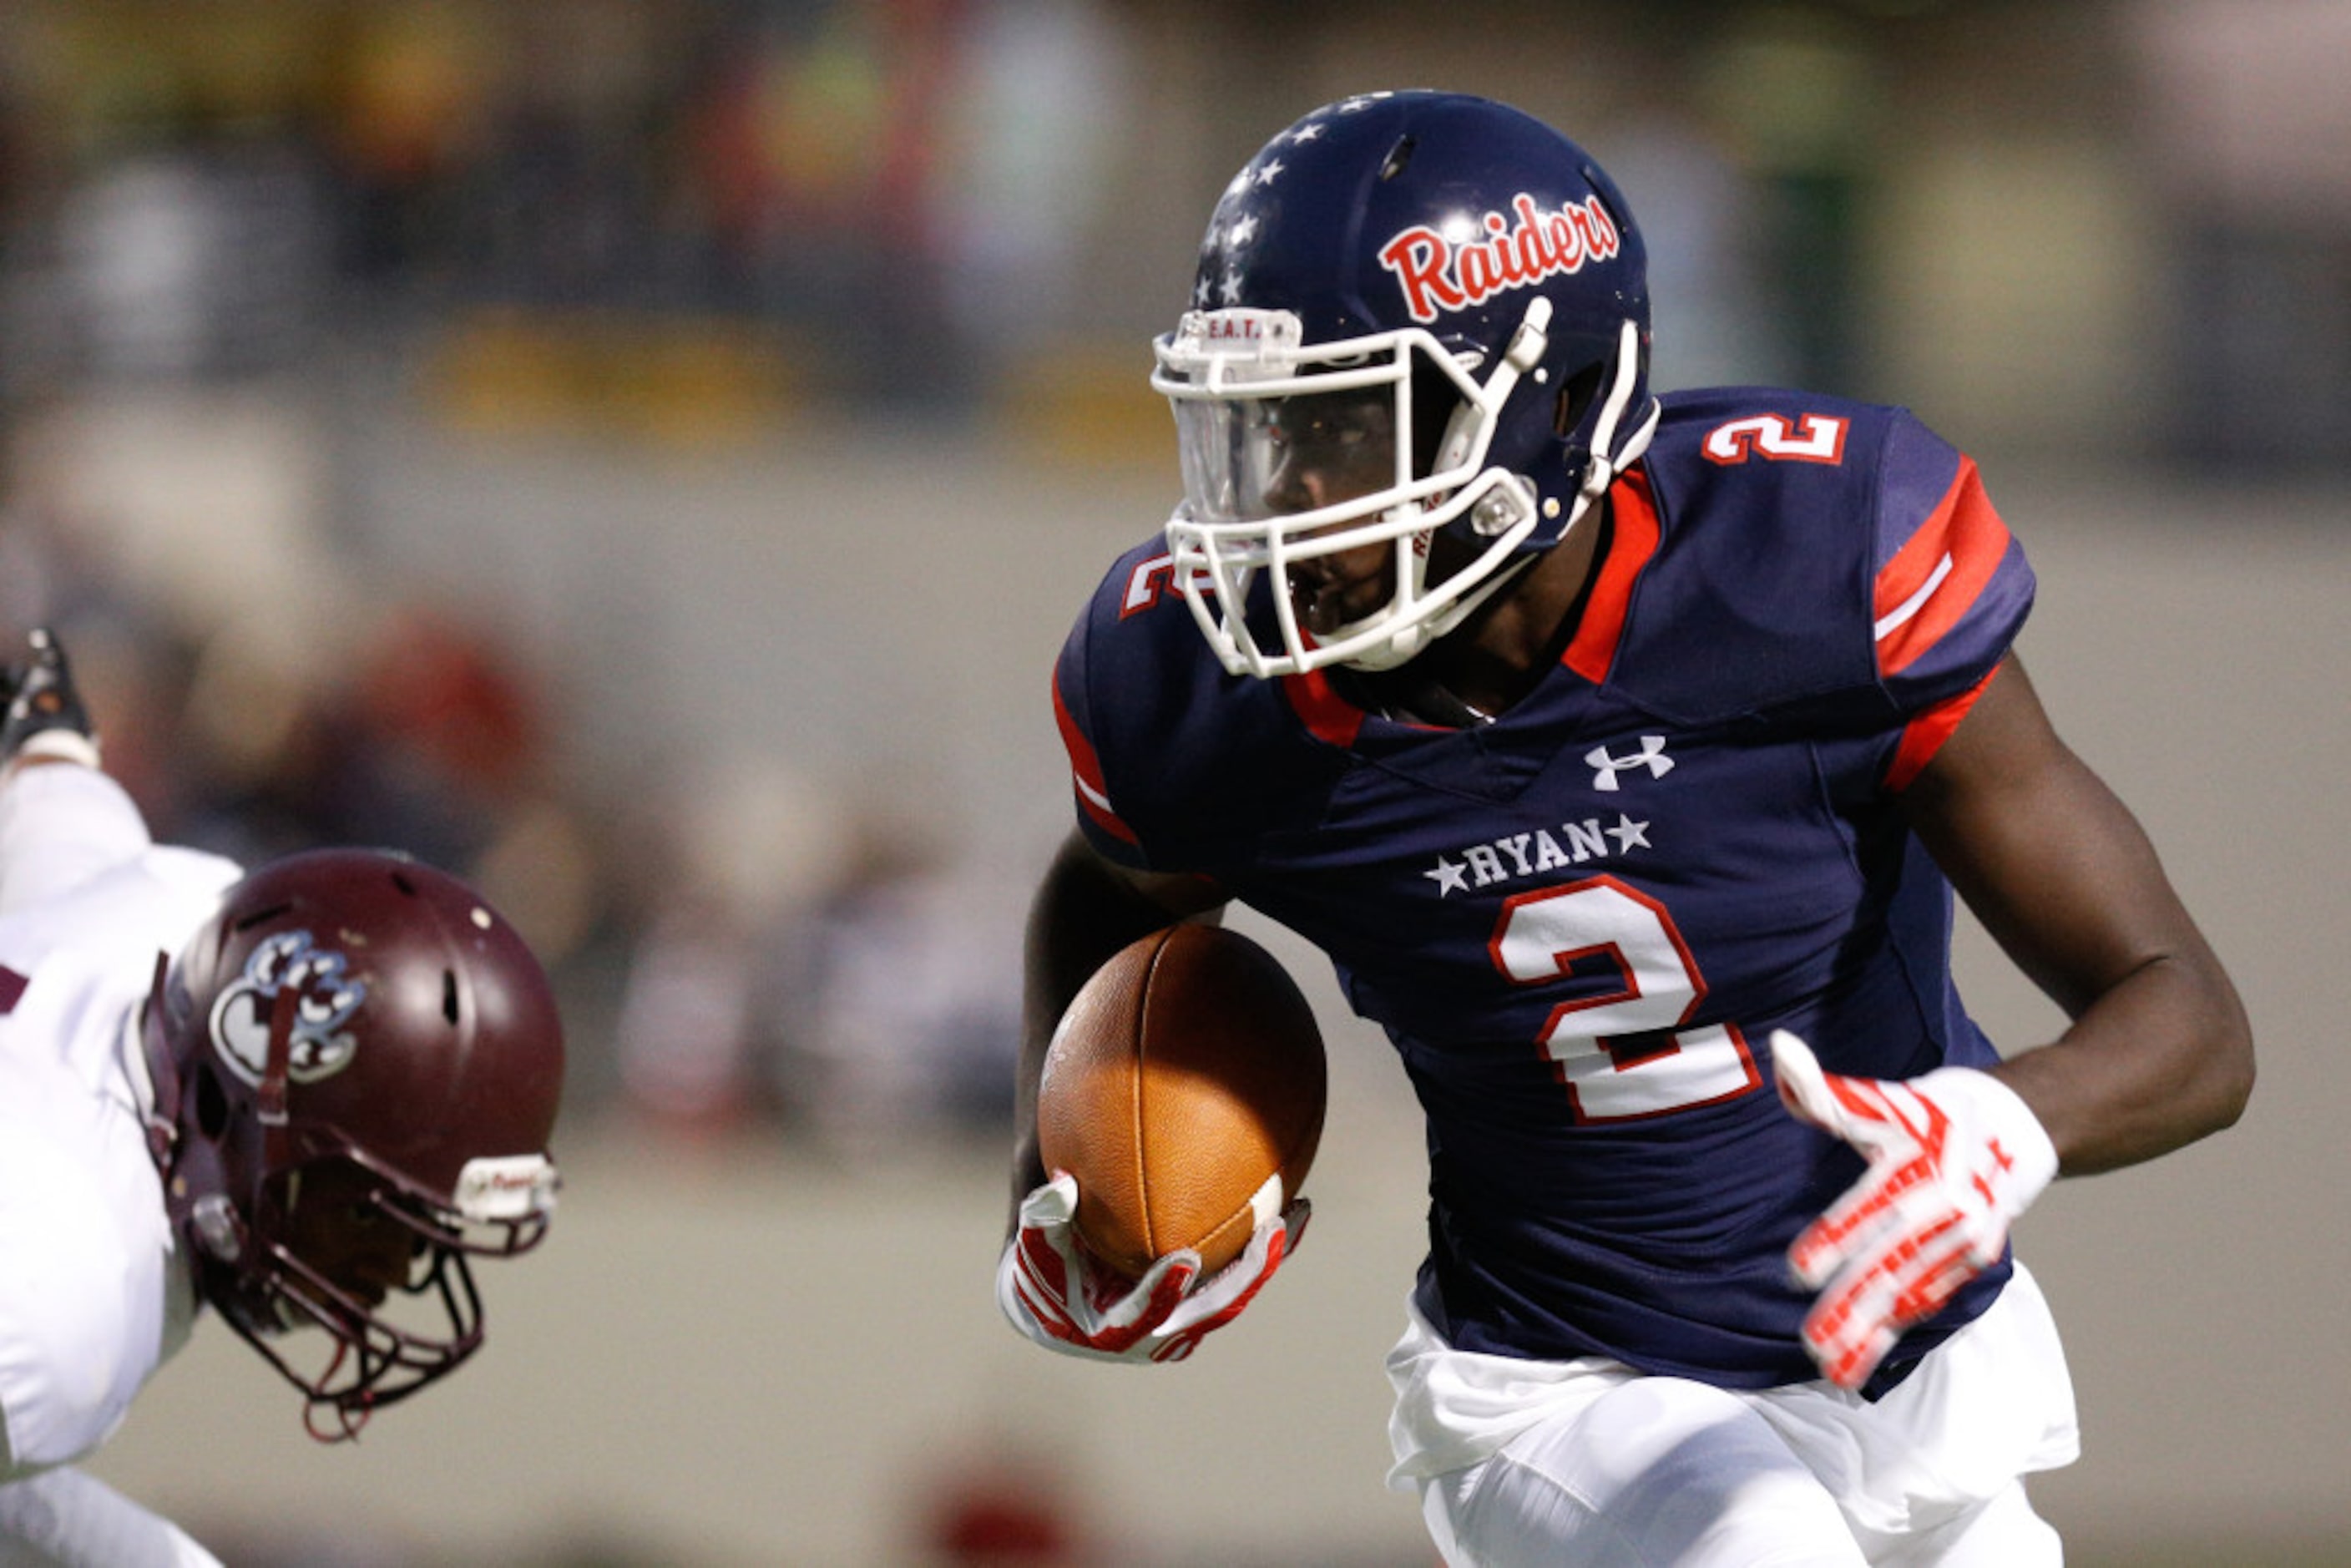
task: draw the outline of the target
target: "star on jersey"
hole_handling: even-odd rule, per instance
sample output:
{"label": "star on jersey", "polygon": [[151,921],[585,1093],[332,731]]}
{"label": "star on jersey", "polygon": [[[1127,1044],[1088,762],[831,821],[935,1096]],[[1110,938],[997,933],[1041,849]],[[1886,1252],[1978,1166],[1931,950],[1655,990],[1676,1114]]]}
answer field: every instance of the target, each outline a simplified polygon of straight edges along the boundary
{"label": "star on jersey", "polygon": [[[1621,811],[1614,825],[1604,826],[1597,817],[1560,824],[1557,835],[1548,829],[1540,829],[1465,847],[1458,859],[1440,853],[1433,866],[1420,874],[1435,883],[1440,900],[1457,891],[1464,893],[1600,858],[1625,856],[1635,848],[1653,848],[1646,836],[1649,821],[1635,821]],[[1616,840],[1613,850],[1607,840]]]}

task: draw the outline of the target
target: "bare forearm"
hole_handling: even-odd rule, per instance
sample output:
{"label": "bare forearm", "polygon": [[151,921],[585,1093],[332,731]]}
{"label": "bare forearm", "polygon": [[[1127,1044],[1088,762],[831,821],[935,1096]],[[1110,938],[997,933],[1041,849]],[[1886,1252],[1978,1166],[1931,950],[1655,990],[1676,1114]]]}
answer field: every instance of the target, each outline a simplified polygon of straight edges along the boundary
{"label": "bare forearm", "polygon": [[1995,1071],[2034,1111],[2059,1152],[2062,1175],[2093,1174],[2151,1159],[2234,1124],[2245,1106],[2255,1076],[2250,1030],[2236,995],[2210,953],[2199,947],[2151,960],[2098,996],[2052,1046],[2017,1054]]}
{"label": "bare forearm", "polygon": [[2073,1020],[2061,1038],[2043,1048],[2015,1054],[1997,1070],[2048,1131],[2064,1174],[2090,1174],[2150,1159],[2229,1125],[2241,1114],[2253,1080],[2252,1047],[2244,1010],[2224,969],[2171,885],[2145,831],[2114,792],[2055,736],[2022,669],[2011,661],[1903,799],[1907,820],[2001,947]]}

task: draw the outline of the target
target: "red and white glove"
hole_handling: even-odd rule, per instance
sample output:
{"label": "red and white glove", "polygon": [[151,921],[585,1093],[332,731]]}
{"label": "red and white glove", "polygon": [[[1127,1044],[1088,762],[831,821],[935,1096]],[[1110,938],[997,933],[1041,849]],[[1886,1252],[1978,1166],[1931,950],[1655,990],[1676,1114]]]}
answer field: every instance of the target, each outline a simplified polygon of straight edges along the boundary
{"label": "red and white glove", "polygon": [[1295,1249],[1311,1210],[1304,1197],[1283,1204],[1280,1179],[1270,1177],[1253,1200],[1259,1221],[1248,1245],[1233,1262],[1203,1280],[1197,1252],[1181,1249],[1159,1258],[1134,1282],[1111,1274],[1087,1257],[1072,1228],[1079,1198],[1075,1178],[1064,1173],[1029,1193],[1019,1207],[1018,1228],[998,1264],[997,1291],[999,1307],[1017,1331],[1043,1346],[1072,1356],[1134,1363],[1178,1361],[1189,1355],[1204,1336],[1237,1318]]}
{"label": "red and white glove", "polygon": [[1801,1331],[1806,1349],[1830,1382],[1851,1390],[1865,1383],[1904,1330],[1933,1314],[1963,1286],[2001,1257],[2011,1227],[2053,1178],[2059,1160],[2051,1140],[2022,1097],[1992,1075],[1969,1067],[1945,1067],[1904,1082],[1824,1073],[1803,1041],[1783,1030],[1771,1036],[1780,1097],[1794,1115],[1860,1149],[1869,1164],[1865,1175],[1797,1238],[1787,1255],[1795,1280],[1820,1293]]}

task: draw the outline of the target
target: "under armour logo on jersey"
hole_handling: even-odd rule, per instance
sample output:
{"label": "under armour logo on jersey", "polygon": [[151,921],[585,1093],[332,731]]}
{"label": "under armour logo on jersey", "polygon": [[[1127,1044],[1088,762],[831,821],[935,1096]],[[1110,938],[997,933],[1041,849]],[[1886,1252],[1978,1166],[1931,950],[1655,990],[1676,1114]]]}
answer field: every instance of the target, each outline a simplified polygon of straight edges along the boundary
{"label": "under armour logo on jersey", "polygon": [[1635,768],[1646,768],[1653,779],[1661,778],[1673,768],[1675,761],[1665,754],[1666,737],[1657,735],[1646,735],[1639,737],[1642,749],[1625,758],[1612,757],[1604,747],[1596,747],[1585,754],[1583,761],[1595,770],[1593,787],[1601,791],[1614,792],[1620,788],[1616,774]]}

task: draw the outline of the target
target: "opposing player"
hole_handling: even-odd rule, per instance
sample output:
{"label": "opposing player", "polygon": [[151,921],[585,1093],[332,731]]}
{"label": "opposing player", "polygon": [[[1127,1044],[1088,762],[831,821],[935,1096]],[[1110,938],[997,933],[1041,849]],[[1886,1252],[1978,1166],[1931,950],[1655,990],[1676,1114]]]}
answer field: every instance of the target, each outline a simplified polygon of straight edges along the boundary
{"label": "opposing player", "polygon": [[[2231,1123],[2251,1090],[2252,1046],[2236,995],[2129,813],[2056,737],[2011,647],[2033,598],[2032,574],[1968,460],[1904,411],[1776,389],[1650,395],[1643,238],[1624,197],[1582,149],[1515,110],[1466,96],[1407,91],[1335,102],[1281,131],[1237,175],[1212,215],[1189,311],[1158,344],[1155,385],[1174,402],[1186,497],[1164,533],[1117,560],[1066,643],[1053,682],[1081,829],[1047,873],[1031,916],[1026,1105],[1052,1020],[1097,962],[1140,932],[1241,899],[1322,947],[1353,1005],[1393,1039],[1427,1116],[1430,1245],[1393,1356],[1395,1484],[1417,1490],[1438,1548],[1454,1563],[2055,1563],[2060,1548],[2021,1479],[2075,1454],[2071,1391],[2052,1319],[2006,1232],[2050,1178],[2144,1161]],[[1110,1278],[1071,1241],[1070,1178],[1042,1169],[1024,1132],[998,1300],[1018,1328],[1057,1351],[1166,1360],[1239,1313],[1282,1262],[1299,1214],[1270,1217],[1242,1260],[1207,1279],[1179,1252],[1134,1282]],[[1961,1007],[1949,967],[1953,887],[2071,1020],[2059,1040],[2002,1058]]]}
{"label": "opposing player", "polygon": [[9,671],[0,753],[0,1560],[125,1568],[214,1562],[180,1530],[69,1466],[111,1435],[141,1389],[210,1306],[301,1390],[310,1430],[329,1441],[457,1366],[483,1343],[483,1317],[468,1257],[518,1253],[542,1237],[558,1182],[547,1151],[563,1075],[561,1027],[541,967],[507,924],[455,879],[393,854],[335,849],[287,857],[246,873],[220,857],[152,843],[136,807],[108,775],[59,644],[37,631],[28,662]]}

